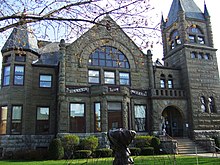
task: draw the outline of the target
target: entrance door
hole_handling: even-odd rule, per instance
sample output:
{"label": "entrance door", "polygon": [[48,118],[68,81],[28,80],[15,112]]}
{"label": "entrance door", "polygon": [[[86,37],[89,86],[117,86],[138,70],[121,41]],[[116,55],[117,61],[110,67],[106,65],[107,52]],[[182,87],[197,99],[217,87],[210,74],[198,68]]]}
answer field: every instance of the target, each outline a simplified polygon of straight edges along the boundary
{"label": "entrance door", "polygon": [[165,127],[166,133],[172,137],[182,137],[183,135],[183,119],[181,114],[178,109],[174,108],[176,107],[168,106],[170,107],[165,108],[163,112],[162,111],[162,115],[164,118],[165,119],[163,124]]}

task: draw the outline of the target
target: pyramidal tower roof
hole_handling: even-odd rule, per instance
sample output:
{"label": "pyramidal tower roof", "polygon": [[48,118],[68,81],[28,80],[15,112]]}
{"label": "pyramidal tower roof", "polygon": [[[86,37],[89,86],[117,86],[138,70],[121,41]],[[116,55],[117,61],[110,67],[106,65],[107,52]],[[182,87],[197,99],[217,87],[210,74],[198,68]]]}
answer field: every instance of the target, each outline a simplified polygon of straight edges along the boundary
{"label": "pyramidal tower roof", "polygon": [[168,16],[168,21],[167,19],[166,27],[170,26],[172,24],[176,21],[177,21],[178,16],[178,12],[180,11],[184,11],[185,15],[186,18],[190,18],[200,20],[205,20],[204,14],[203,13],[195,3],[193,0],[173,0]]}
{"label": "pyramidal tower roof", "polygon": [[4,52],[8,51],[12,49],[21,49],[25,50],[34,51],[36,54],[38,50],[37,40],[36,38],[30,30],[28,30],[27,25],[23,25],[15,28],[13,30],[9,37],[5,43],[1,51]]}

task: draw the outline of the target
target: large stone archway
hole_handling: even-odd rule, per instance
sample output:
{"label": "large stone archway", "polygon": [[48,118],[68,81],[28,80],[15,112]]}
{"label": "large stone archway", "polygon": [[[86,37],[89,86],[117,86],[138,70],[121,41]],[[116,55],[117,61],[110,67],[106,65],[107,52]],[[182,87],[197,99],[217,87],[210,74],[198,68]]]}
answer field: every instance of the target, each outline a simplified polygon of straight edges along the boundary
{"label": "large stone archway", "polygon": [[163,124],[162,124],[163,129],[165,129],[167,134],[172,137],[182,137],[183,135],[183,127],[184,123],[182,114],[181,113],[176,107],[172,106],[169,106],[165,108],[162,113],[163,120]]}

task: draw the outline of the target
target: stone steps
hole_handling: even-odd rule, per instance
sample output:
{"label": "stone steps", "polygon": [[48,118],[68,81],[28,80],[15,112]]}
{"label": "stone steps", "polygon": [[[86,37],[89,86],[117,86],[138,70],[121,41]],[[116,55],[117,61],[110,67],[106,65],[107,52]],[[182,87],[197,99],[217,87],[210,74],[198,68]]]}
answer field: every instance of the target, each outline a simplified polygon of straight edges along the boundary
{"label": "stone steps", "polygon": [[203,153],[207,153],[207,151],[206,151],[202,148],[200,146],[196,145],[196,143],[191,140],[187,138],[177,138],[179,139],[175,139],[177,140],[178,148],[178,154],[190,154]]}

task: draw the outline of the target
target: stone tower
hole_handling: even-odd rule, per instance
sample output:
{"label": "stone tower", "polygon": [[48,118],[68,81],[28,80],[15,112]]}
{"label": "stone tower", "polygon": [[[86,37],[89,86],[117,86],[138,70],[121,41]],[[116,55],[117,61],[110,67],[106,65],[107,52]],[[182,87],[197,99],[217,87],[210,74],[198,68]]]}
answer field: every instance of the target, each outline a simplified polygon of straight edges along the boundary
{"label": "stone tower", "polygon": [[181,69],[181,80],[183,88],[185,89],[188,103],[188,115],[189,127],[191,134],[195,136],[214,131],[220,130],[220,100],[219,96],[220,90],[219,75],[216,54],[216,49],[214,48],[210,16],[207,9],[206,4],[204,4],[204,13],[200,10],[193,0],[173,0],[168,16],[167,21],[162,18],[161,22],[162,36],[163,41],[164,61],[165,66],[167,66]]}

